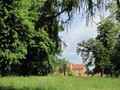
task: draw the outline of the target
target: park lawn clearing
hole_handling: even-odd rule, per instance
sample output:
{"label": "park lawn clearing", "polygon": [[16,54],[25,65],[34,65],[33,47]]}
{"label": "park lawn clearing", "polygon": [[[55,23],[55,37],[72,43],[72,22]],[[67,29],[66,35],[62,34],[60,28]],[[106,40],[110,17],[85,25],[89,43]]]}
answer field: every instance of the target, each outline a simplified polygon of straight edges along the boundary
{"label": "park lawn clearing", "polygon": [[104,78],[98,77],[76,77],[54,76],[41,76],[43,77],[37,76],[31,76],[27,77],[0,77],[0,90],[120,90],[120,78],[110,78],[102,77]]}

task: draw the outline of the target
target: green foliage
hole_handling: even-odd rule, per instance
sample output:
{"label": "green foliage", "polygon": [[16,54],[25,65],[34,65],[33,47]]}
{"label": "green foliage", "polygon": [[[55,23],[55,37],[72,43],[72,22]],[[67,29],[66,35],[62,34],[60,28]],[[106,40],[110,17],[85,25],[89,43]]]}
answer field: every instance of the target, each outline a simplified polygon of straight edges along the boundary
{"label": "green foliage", "polygon": [[[103,68],[104,69],[104,72],[105,74],[114,74],[115,73],[116,74],[116,72],[119,72],[118,64],[117,63],[119,63],[119,60],[118,57],[116,55],[118,55],[119,54],[118,48],[119,48],[118,42],[119,43],[119,35],[120,35],[120,29],[119,28],[120,26],[119,23],[117,23],[107,19],[100,23],[100,25],[99,25],[97,30],[98,30],[98,34],[97,37],[95,39],[90,39],[86,41],[83,41],[81,43],[78,43],[78,45],[77,45],[77,52],[78,54],[81,54],[82,57],[83,57],[84,62],[87,64],[88,67],[88,66],[93,64],[95,65],[95,69],[94,70],[95,72],[101,72]],[[116,46],[117,44],[118,46]],[[118,51],[117,53],[116,51]],[[117,63],[115,63],[117,61]],[[117,69],[115,69],[116,67]],[[118,47],[118,48],[115,48]],[[117,60],[116,59],[117,58]],[[118,74],[118,73],[117,73]]]}
{"label": "green foliage", "polygon": [[[57,50],[56,43],[54,37],[57,34],[53,33],[53,34],[48,33],[49,30],[48,25],[44,25],[44,27],[40,28],[37,31],[35,28],[36,23],[38,20],[40,16],[39,15],[39,9],[44,5],[45,1],[46,0],[40,1],[42,0],[30,0],[28,3],[28,0],[18,0],[16,1],[9,1],[11,2],[2,1],[0,5],[1,12],[1,16],[0,21],[1,19],[0,27],[1,25],[0,40],[3,42],[0,42],[0,61],[1,73],[3,76],[8,73],[10,74],[13,72],[17,74],[17,73],[21,75],[21,74],[25,75],[26,74],[30,75],[31,74],[35,74],[35,75],[42,72],[46,72],[46,74],[53,70],[54,68],[54,66],[52,62],[52,57],[55,58],[57,53],[59,54],[59,52]],[[39,70],[40,68],[41,67],[44,69]],[[56,37],[57,40],[60,37]],[[16,64],[17,66],[16,70],[15,71]],[[24,73],[27,71],[28,69],[28,73]],[[53,38],[49,36],[52,35],[53,37]],[[53,27],[54,29],[54,26],[52,26]],[[23,68],[24,66],[24,70]]]}
{"label": "green foliage", "polygon": [[[55,65],[57,61],[57,54],[60,54],[61,52],[60,46],[61,40],[58,35],[59,30],[60,31],[63,31],[62,25],[58,23],[57,19],[54,19],[53,17],[52,23],[50,23],[51,21],[50,20],[46,21],[43,20],[45,19],[41,16],[45,16],[44,15],[40,9],[43,9],[44,4],[48,2],[49,1],[43,0],[29,0],[31,1],[26,0],[8,1],[8,2],[4,0],[5,1],[1,1],[0,6],[0,13],[2,17],[0,18],[1,24],[0,22],[1,29],[0,36],[0,40],[3,42],[0,42],[0,67],[1,67],[0,71],[3,76],[8,74],[12,74],[13,73],[19,75],[32,75],[30,74],[37,75],[46,75],[51,72],[53,72],[56,65]],[[51,12],[57,13],[55,9],[57,9],[52,7],[53,8],[46,9],[49,10],[46,16],[48,15],[49,16],[53,14]],[[45,23],[42,27],[36,28],[37,21],[38,23],[40,18],[41,21],[42,19],[42,23],[46,22]],[[50,10],[50,14],[49,12]]]}
{"label": "green foliage", "polygon": [[[0,70],[3,75],[4,73],[4,72],[11,69],[11,64],[15,64],[20,63],[19,59],[25,59],[25,55],[27,54],[27,49],[26,51],[27,46],[25,41],[20,39],[24,38],[24,35],[21,36],[22,31],[21,33],[20,29],[21,31],[24,27],[23,26],[19,26],[20,23],[23,23],[18,20],[21,18],[17,18],[16,13],[14,13],[17,7],[18,6],[14,7],[13,7],[15,3],[11,2],[7,2],[3,1],[2,5],[1,3],[0,6],[3,8],[0,8],[2,12],[3,15],[1,15],[2,17],[0,19],[2,23],[0,23],[1,28],[0,35],[0,53],[1,51],[0,55],[1,61],[0,66],[2,69]],[[18,3],[20,2],[16,1],[18,5],[20,4]]]}
{"label": "green foliage", "polygon": [[89,69],[88,67],[85,73],[89,76],[90,75],[94,75],[94,71]]}
{"label": "green foliage", "polygon": [[[46,75],[51,72],[53,72],[56,65],[57,59],[57,55],[58,55],[62,52],[61,49],[62,42],[65,46],[65,44],[60,38],[58,33],[61,31],[65,31],[64,30],[63,26],[67,23],[69,24],[73,19],[74,13],[78,11],[82,13],[82,11],[86,13],[87,20],[89,20],[89,17],[95,14],[96,11],[95,8],[99,8],[102,4],[99,0],[96,3],[92,0],[59,0],[9,0],[0,0],[0,52],[0,72],[3,76],[8,74],[27,75],[32,75],[30,74],[37,75]],[[63,13],[68,16],[66,20],[62,19]]]}
{"label": "green foliage", "polygon": [[70,70],[69,69],[69,65],[68,67],[69,62],[64,58],[63,59],[59,59],[58,65],[59,71],[60,73],[64,73],[64,77],[66,74],[67,72],[68,74]]}

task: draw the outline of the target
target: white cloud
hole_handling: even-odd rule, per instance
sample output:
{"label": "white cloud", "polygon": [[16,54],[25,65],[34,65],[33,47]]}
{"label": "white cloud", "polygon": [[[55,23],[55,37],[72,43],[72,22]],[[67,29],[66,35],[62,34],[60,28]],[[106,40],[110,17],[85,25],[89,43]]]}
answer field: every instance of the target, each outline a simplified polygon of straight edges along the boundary
{"label": "white cloud", "polygon": [[[68,30],[68,34],[67,32],[60,33],[60,36],[62,36],[64,41],[65,41],[68,47],[65,49],[64,50],[63,54],[62,54],[63,56],[62,57],[67,59],[71,62],[76,63],[82,63],[82,59],[81,57],[77,55],[76,51],[77,43],[83,40],[86,40],[90,38],[95,38],[97,35],[97,30],[96,32],[97,28],[97,25],[94,23],[88,25],[90,26],[86,27],[86,20],[84,19],[82,20],[78,19],[78,15],[77,17],[76,15],[77,19],[73,22],[73,26],[70,27],[72,28]],[[99,16],[95,16],[97,17],[95,18],[94,19],[95,22],[99,22],[100,20]],[[108,14],[105,15],[108,16]]]}

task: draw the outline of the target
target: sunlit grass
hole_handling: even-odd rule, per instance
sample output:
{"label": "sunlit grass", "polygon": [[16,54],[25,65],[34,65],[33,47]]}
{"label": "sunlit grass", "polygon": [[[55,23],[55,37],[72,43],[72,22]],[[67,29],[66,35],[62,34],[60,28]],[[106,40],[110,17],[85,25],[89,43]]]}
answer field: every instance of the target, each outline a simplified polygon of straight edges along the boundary
{"label": "sunlit grass", "polygon": [[98,77],[100,78],[92,77],[83,78],[75,77],[70,77],[54,76],[39,77],[37,76],[32,76],[28,77],[1,77],[0,80],[0,90],[120,90],[120,78],[102,78]]}

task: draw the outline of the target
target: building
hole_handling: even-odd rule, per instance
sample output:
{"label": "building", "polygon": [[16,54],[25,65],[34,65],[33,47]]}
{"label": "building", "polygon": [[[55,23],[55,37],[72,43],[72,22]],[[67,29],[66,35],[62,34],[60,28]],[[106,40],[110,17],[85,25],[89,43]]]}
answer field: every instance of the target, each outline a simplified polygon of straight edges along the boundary
{"label": "building", "polygon": [[[63,76],[71,74],[75,76],[79,76],[83,77],[87,75],[85,74],[86,68],[87,67],[83,64],[78,64],[68,63],[67,66],[67,68],[64,68],[64,70],[61,71],[59,66],[57,67],[56,68],[54,74],[55,75],[59,75]],[[69,68],[68,72],[67,69],[68,68]],[[63,69],[63,67],[61,68]],[[64,71],[65,70],[65,73]],[[70,70],[70,71],[69,72],[69,70]]]}
{"label": "building", "polygon": [[85,75],[86,67],[84,64],[76,64],[70,63],[69,66],[71,70],[72,70],[74,75],[77,76],[82,76],[82,77],[87,75]]}

